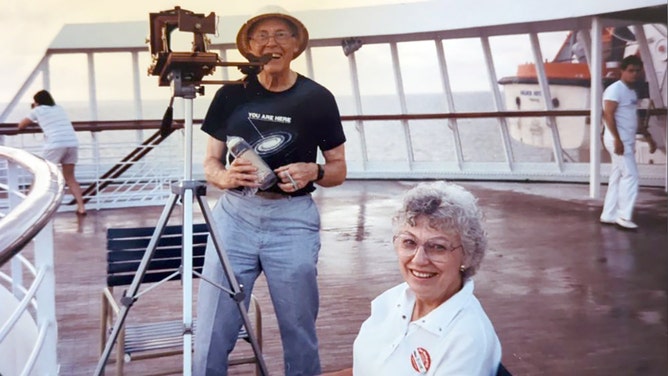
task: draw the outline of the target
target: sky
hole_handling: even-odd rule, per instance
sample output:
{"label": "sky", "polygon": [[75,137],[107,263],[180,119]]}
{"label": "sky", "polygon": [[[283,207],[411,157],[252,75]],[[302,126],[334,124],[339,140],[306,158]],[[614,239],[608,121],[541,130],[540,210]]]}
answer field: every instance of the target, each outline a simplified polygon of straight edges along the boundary
{"label": "sky", "polygon": [[[9,101],[38,63],[48,46],[65,23],[86,23],[124,21],[147,21],[149,13],[173,8],[176,4],[185,9],[203,13],[214,12],[218,15],[252,14],[263,6],[276,4],[280,2],[261,0],[184,0],[171,2],[162,0],[125,0],[103,1],[77,0],[34,0],[26,1],[2,0],[2,10],[0,17],[0,45],[2,49],[0,56],[0,80],[2,87],[0,94],[0,103]],[[385,3],[406,3],[412,0],[281,0],[280,5],[289,11],[296,11],[314,9],[326,9],[380,4]]]}
{"label": "sky", "polygon": [[[176,5],[195,12],[204,13],[214,12],[219,15],[253,14],[263,6],[277,4],[277,0],[238,0],[234,1],[208,0],[182,0],[178,2],[167,2],[163,0],[120,0],[101,2],[86,0],[38,0],[24,1],[3,0],[3,10],[0,14],[0,45],[3,49],[0,55],[0,103],[5,103],[11,100],[14,95],[38,63],[47,48],[64,24],[124,21],[147,21],[149,13],[173,8]],[[289,11],[339,8],[394,3],[407,3],[421,0],[280,0],[280,5]],[[521,54],[512,41],[502,41],[499,55],[512,54],[506,66],[496,67],[500,77],[504,74],[513,73],[517,64],[531,60],[530,50],[525,48]],[[455,45],[451,48],[457,50],[455,56],[466,64],[467,48]],[[476,78],[481,75],[463,71],[457,74],[453,74],[451,80]],[[408,78],[404,81],[417,82],[438,81],[431,78],[419,77],[420,69],[410,70],[416,75],[414,79]],[[550,44],[558,46],[564,37],[560,35]],[[392,87],[391,79],[381,84]],[[379,90],[383,90],[384,86],[378,85]],[[504,45],[513,47],[503,49]],[[526,48],[529,43],[522,43]]]}

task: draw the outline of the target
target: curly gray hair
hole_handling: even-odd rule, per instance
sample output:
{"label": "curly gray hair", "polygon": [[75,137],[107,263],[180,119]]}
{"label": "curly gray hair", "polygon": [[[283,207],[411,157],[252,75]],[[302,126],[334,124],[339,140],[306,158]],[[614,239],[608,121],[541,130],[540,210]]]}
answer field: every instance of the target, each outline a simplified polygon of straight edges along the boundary
{"label": "curly gray hair", "polygon": [[459,185],[442,181],[426,183],[421,183],[407,192],[404,196],[402,205],[393,218],[393,228],[395,236],[404,225],[415,226],[417,218],[422,217],[427,219],[430,227],[439,231],[454,231],[460,235],[463,250],[465,270],[461,273],[464,280],[472,276],[478,271],[487,247],[487,235],[482,226],[483,214],[477,204],[477,198],[471,193]]}

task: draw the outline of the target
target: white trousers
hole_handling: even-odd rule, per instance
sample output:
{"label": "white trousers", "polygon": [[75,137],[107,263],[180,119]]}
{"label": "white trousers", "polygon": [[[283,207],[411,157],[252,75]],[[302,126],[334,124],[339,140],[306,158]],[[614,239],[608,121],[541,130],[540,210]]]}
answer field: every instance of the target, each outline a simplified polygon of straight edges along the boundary
{"label": "white trousers", "polygon": [[608,220],[613,220],[620,218],[631,220],[635,203],[637,198],[639,182],[639,176],[637,166],[635,159],[635,144],[624,144],[624,155],[618,155],[614,153],[614,145],[612,141],[605,140],[604,145],[611,157],[612,163],[612,168],[609,180],[608,189],[605,198],[601,218]]}

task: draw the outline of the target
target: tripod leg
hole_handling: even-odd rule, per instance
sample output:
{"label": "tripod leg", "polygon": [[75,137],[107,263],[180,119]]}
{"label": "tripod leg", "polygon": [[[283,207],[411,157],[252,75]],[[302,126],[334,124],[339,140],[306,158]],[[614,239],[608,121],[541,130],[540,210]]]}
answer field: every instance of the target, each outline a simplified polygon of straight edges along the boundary
{"label": "tripod leg", "polygon": [[202,195],[197,195],[197,199],[200,206],[211,237],[225,274],[230,285],[232,293],[231,298],[235,300],[243,321],[246,330],[260,370],[263,376],[268,376],[269,374],[263,358],[262,352],[252,327],[244,302],[244,293],[235,276],[226,253],[217,234],[210,208]]}
{"label": "tripod leg", "polygon": [[[148,245],[137,271],[129,288],[127,295],[121,299],[122,306],[111,333],[107,340],[104,350],[99,360],[94,374],[98,376],[102,375],[111,352],[118,338],[120,331],[123,326],[129,310],[136,300],[136,296],[147,269],[149,263],[153,256],[157,246],[158,242],[161,237],[167,223],[177,201],[178,194],[171,194],[167,204],[163,210],[155,230]],[[122,349],[117,350],[122,352]]]}

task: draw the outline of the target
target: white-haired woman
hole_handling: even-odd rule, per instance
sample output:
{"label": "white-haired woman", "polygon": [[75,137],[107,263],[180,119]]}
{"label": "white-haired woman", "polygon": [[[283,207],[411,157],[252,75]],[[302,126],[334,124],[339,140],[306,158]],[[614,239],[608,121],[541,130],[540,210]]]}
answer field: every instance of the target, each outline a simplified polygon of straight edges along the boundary
{"label": "white-haired woman", "polygon": [[442,182],[420,184],[406,193],[401,207],[393,219],[394,235],[393,242],[398,258],[400,271],[405,282],[386,291],[372,301],[370,316],[362,325],[353,347],[353,368],[330,375],[446,375],[489,376],[496,375],[501,359],[501,347],[493,326],[473,292],[474,284],[471,278],[479,268],[487,247],[487,237],[482,225],[482,215],[474,196],[459,185]]}

